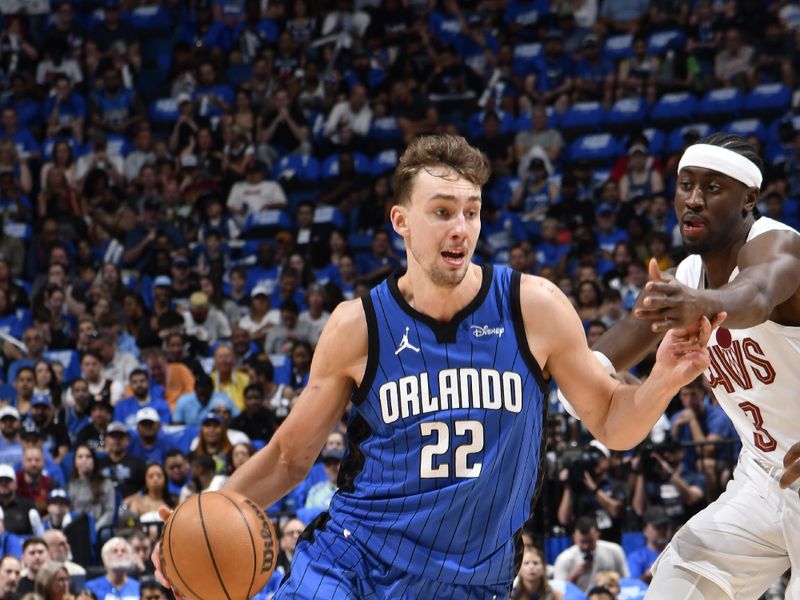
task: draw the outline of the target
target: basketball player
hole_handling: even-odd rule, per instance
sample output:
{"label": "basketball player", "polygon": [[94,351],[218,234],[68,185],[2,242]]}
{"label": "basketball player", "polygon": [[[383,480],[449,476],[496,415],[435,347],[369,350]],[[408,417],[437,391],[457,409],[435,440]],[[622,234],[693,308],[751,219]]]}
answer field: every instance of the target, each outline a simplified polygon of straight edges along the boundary
{"label": "basketball player", "polygon": [[625,386],[610,378],[587,348],[581,323],[569,301],[548,281],[505,269],[471,263],[480,231],[481,187],[490,175],[485,157],[458,136],[429,136],[413,141],[400,160],[394,179],[397,203],[391,210],[391,225],[406,241],[408,268],[404,276],[391,276],[361,299],[340,304],[325,327],[316,350],[308,386],[268,445],[236,471],[227,486],[267,507],[302,481],[350,400],[349,448],[329,510],[309,525],[298,542],[290,572],[275,597],[280,599],[397,598],[508,598],[515,570],[515,535],[530,516],[541,474],[546,380],[554,376],[577,401],[575,408],[593,433],[610,448],[628,448],[642,439],[676,392],[709,365],[705,347],[712,325],[704,317],[699,335],[671,331],[659,351],[653,374],[641,387]]}
{"label": "basketball player", "polygon": [[617,369],[626,369],[642,358],[669,328],[688,326],[704,315],[711,317],[723,310],[728,314],[725,324],[712,334],[709,346],[711,360],[706,375],[718,401],[733,422],[744,444],[734,478],[719,499],[690,520],[677,534],[653,566],[654,575],[648,599],[757,598],[792,565],[792,575],[786,597],[800,600],[800,449],[798,428],[800,413],[800,234],[786,225],[753,214],[761,183],[761,162],[753,148],[738,136],[714,134],[687,148],[679,164],[675,207],[684,244],[691,255],[680,263],[674,276],[660,273],[654,261],[650,266],[651,278],[631,315],[602,336],[594,347]]}

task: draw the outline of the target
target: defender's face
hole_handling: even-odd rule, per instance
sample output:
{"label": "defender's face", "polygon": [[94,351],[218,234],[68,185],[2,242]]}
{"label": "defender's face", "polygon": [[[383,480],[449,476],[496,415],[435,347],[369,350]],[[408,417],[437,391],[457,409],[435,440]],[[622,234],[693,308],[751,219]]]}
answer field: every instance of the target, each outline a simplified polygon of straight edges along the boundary
{"label": "defender's face", "polygon": [[475,249],[480,232],[481,191],[479,187],[444,169],[422,170],[416,176],[409,206],[396,206],[392,208],[392,222],[396,231],[405,239],[409,269],[415,263],[424,271],[435,285],[446,287],[456,287],[465,276]]}
{"label": "defender's face", "polygon": [[685,247],[692,254],[704,254],[723,248],[733,242],[741,230],[741,226],[757,199],[757,194],[749,192],[743,184],[726,175],[700,167],[685,167],[678,174],[674,205]]}

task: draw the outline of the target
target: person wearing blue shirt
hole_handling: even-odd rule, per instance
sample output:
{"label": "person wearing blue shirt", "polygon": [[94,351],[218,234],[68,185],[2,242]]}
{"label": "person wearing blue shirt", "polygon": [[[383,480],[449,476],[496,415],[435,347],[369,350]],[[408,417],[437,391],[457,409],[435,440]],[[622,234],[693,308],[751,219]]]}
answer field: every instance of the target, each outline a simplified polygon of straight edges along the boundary
{"label": "person wearing blue shirt", "polygon": [[7,464],[13,467],[22,461],[22,446],[20,437],[21,421],[20,415],[17,409],[12,406],[5,406],[0,409],[0,464]]}
{"label": "person wearing blue shirt", "polygon": [[232,400],[225,392],[213,392],[213,382],[207,374],[203,373],[196,377],[195,390],[178,398],[173,416],[173,423],[199,427],[212,408],[220,403],[227,405],[231,410],[233,416],[237,416],[240,412]]}
{"label": "person wearing blue shirt", "polygon": [[109,68],[105,73],[103,79],[104,86],[102,91],[96,93],[92,100],[93,108],[92,121],[94,125],[101,127],[111,133],[125,135],[133,129],[144,117],[141,105],[133,91],[124,87],[121,72],[114,68]]}
{"label": "person wearing blue shirt", "polygon": [[524,39],[531,40],[535,38],[536,26],[542,19],[550,14],[550,7],[547,0],[512,0],[506,4],[503,16],[504,23],[513,34],[521,36]]}
{"label": "person wearing blue shirt", "polygon": [[137,423],[137,413],[144,408],[152,408],[158,413],[161,423],[169,423],[171,419],[170,407],[163,398],[155,397],[151,389],[147,372],[142,369],[134,369],[129,376],[129,385],[133,395],[123,399],[115,405],[113,420],[122,422],[129,428],[135,427]]}
{"label": "person wearing blue shirt", "polygon": [[617,227],[615,221],[616,214],[615,207],[607,202],[599,205],[596,211],[596,220],[595,233],[598,245],[607,259],[611,257],[615,247],[618,242],[625,241],[629,239],[627,232]]}
{"label": "person wearing blue shirt", "polygon": [[72,381],[70,385],[70,389],[73,401],[73,405],[65,405],[63,408],[63,419],[65,423],[72,442],[74,443],[80,431],[90,423],[90,406],[92,398],[88,388],[88,384],[86,380],[81,377]]}
{"label": "person wearing blue shirt", "polygon": [[64,136],[73,138],[79,142],[83,139],[83,127],[86,114],[86,103],[82,95],[73,90],[69,77],[64,74],[59,74],[54,81],[53,91],[44,102],[44,113],[46,120],[48,137]]}
{"label": "person wearing blue shirt", "polygon": [[582,56],[578,61],[575,67],[575,88],[573,96],[573,101],[596,101],[601,102],[606,106],[610,106],[613,99],[614,84],[616,71],[614,64],[602,56],[598,37],[590,32],[582,41]]}
{"label": "person wearing blue shirt", "polygon": [[7,107],[2,110],[2,138],[10,139],[15,143],[20,160],[38,160],[40,157],[40,151],[38,143],[30,131],[24,128],[20,127],[17,114],[13,107]]}
{"label": "person wearing blue shirt", "polygon": [[483,221],[478,249],[485,258],[496,263],[507,263],[509,251],[514,244],[525,241],[528,237],[524,224],[518,215],[510,211],[498,210],[491,200],[484,199],[482,203],[481,217]]}
{"label": "person wearing blue shirt", "polygon": [[650,568],[654,561],[666,547],[672,536],[673,532],[671,520],[662,506],[651,506],[645,512],[643,519],[644,523],[643,533],[645,540],[645,545],[627,554],[628,565],[631,578],[639,579],[648,584],[652,578]]}
{"label": "person wearing blue shirt", "polygon": [[21,126],[28,129],[37,127],[41,124],[42,118],[41,106],[39,102],[32,98],[27,87],[25,78],[21,73],[17,72],[10,76],[10,93],[3,106],[15,109]]}
{"label": "person wearing blue shirt", "polygon": [[388,232],[381,230],[376,230],[373,235],[370,253],[359,253],[356,257],[356,270],[360,280],[370,285],[378,282],[382,280],[393,271],[400,267],[400,262],[391,249],[390,238]]}
{"label": "person wearing blue shirt", "polygon": [[161,431],[161,423],[159,413],[153,408],[147,407],[139,410],[136,414],[136,433],[131,441],[127,451],[130,455],[139,457],[148,463],[155,462],[162,464],[166,453],[176,445]]}
{"label": "person wearing blue shirt", "polygon": [[140,600],[140,586],[138,581],[129,577],[127,573],[133,569],[134,565],[133,549],[128,541],[121,537],[112,537],[103,546],[101,552],[103,564],[106,570],[105,575],[86,582],[86,588],[93,592],[99,600]]}
{"label": "person wearing blue shirt", "polygon": [[214,64],[207,60],[201,64],[199,70],[199,82],[193,93],[193,99],[199,107],[199,116],[208,118],[220,116],[229,111],[233,103],[234,97],[233,91],[229,85],[217,83],[217,76]]}
{"label": "person wearing blue shirt", "polygon": [[536,70],[531,91],[537,101],[548,104],[558,101],[556,107],[559,112],[566,108],[568,95],[572,90],[574,65],[572,59],[564,53],[564,47],[563,34],[557,30],[552,30],[547,33],[544,44],[542,56],[536,59]]}
{"label": "person wearing blue shirt", "polygon": [[22,551],[23,537],[4,531],[0,535],[0,556],[2,557],[0,560],[0,570],[2,570],[4,566],[4,562],[8,559],[21,559],[22,555]]}

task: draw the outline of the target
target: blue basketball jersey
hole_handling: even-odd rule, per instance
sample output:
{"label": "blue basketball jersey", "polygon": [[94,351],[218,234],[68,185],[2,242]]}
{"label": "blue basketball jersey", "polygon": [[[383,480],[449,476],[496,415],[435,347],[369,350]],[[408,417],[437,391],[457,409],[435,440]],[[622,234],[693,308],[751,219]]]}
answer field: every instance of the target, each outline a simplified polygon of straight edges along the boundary
{"label": "blue basketball jersey", "polygon": [[516,533],[530,516],[538,489],[545,417],[544,380],[525,338],[519,298],[520,274],[511,269],[483,266],[483,283],[477,296],[448,323],[439,322],[414,310],[403,298],[392,275],[363,299],[368,326],[369,354],[364,380],[355,394],[349,429],[350,448],[339,473],[339,488],[330,505],[330,518],[351,538],[384,563],[431,580],[468,585],[510,584],[514,575]]}

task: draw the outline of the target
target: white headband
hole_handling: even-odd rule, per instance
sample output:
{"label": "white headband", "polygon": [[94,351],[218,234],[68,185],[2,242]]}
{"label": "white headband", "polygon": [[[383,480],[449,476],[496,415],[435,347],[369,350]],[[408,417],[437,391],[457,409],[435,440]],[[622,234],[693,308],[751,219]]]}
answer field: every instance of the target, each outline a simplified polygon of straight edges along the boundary
{"label": "white headband", "polygon": [[680,160],[678,168],[679,173],[684,167],[697,167],[706,168],[726,175],[742,183],[748,187],[760,188],[762,181],[762,173],[754,163],[740,154],[726,148],[707,144],[695,144],[688,147]]}

